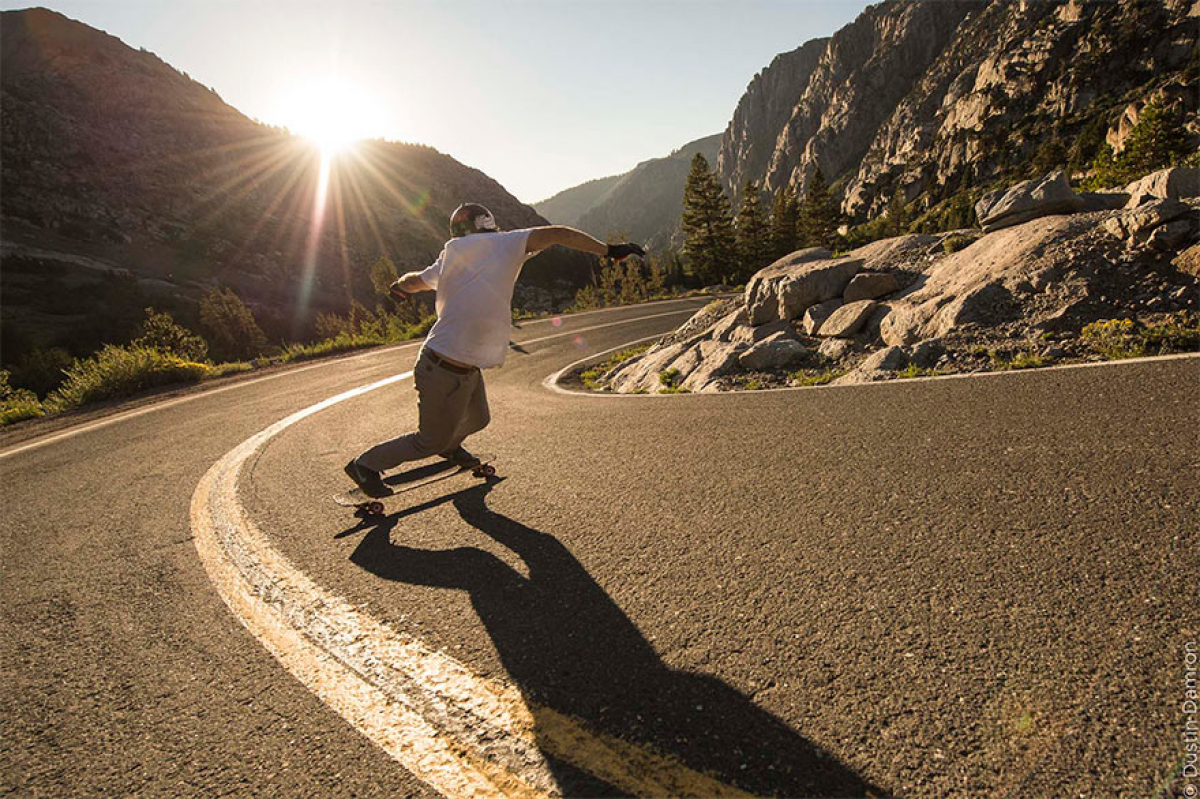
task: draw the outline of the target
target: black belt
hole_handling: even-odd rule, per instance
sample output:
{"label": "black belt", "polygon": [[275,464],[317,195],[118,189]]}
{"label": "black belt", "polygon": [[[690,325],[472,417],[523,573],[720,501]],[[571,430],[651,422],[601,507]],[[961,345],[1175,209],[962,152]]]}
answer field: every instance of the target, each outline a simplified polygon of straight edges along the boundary
{"label": "black belt", "polygon": [[459,374],[469,374],[477,367],[467,366],[462,366],[454,364],[439,355],[431,349],[426,349],[425,351],[428,357],[437,365],[449,371]]}

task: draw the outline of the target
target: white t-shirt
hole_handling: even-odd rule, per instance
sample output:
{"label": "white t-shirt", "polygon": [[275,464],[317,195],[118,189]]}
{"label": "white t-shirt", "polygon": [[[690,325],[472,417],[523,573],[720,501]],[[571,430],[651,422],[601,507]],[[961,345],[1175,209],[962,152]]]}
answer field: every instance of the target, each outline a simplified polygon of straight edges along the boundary
{"label": "white t-shirt", "polygon": [[499,366],[504,362],[510,337],[512,296],[515,282],[525,261],[536,253],[525,252],[529,229],[500,232],[475,233],[450,240],[434,263],[420,273],[422,281],[437,292],[436,305],[438,320],[428,334],[426,344],[437,353],[455,361],[483,368]]}

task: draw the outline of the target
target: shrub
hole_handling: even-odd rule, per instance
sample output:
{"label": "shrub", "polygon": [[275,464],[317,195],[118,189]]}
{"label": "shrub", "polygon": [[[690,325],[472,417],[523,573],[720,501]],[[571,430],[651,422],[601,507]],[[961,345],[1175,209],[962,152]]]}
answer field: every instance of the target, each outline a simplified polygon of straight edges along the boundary
{"label": "shrub", "polygon": [[580,374],[580,378],[585,387],[591,390],[598,390],[604,388],[603,376],[620,364],[635,357],[639,356],[649,349],[650,344],[625,349],[615,353],[602,362],[594,365]]}
{"label": "shrub", "polygon": [[1147,355],[1146,347],[1138,335],[1137,327],[1131,318],[1121,319],[1100,320],[1085,326],[1081,333],[1081,339],[1107,360],[1117,360]]}
{"label": "shrub", "polygon": [[848,369],[831,369],[821,372],[809,372],[801,371],[794,373],[789,376],[790,381],[795,385],[804,387],[824,385],[832,382],[848,373]]}
{"label": "shrub", "polygon": [[16,388],[11,387],[9,383],[9,371],[0,370],[0,426],[14,423],[25,419],[43,416],[45,411],[35,394],[28,389]]}
{"label": "shrub", "polygon": [[947,237],[942,243],[943,249],[948,254],[952,254],[966,248],[975,241],[971,237],[959,235]]}
{"label": "shrub", "polygon": [[231,374],[241,373],[251,371],[255,368],[254,364],[242,361],[236,362],[226,362],[214,365],[208,367],[208,371],[203,379],[212,379]]}
{"label": "shrub", "polygon": [[12,369],[11,381],[22,388],[31,390],[35,394],[43,397],[62,382],[66,370],[73,362],[71,355],[64,349],[56,347],[45,349],[38,347],[31,350],[24,354]]}
{"label": "shrub", "polygon": [[313,343],[287,345],[279,356],[282,363],[314,358],[336,353],[414,339],[425,335],[437,319],[430,315],[415,324],[405,324],[399,316],[385,313],[374,315],[359,306],[348,319],[332,315],[322,315],[327,321],[325,330],[338,330],[335,334]]}
{"label": "shrub", "polygon": [[903,370],[896,372],[896,379],[908,379],[937,376],[949,374],[950,370],[920,367],[915,364],[910,364]]}
{"label": "shrub", "polygon": [[661,385],[667,388],[672,389],[678,386],[680,375],[680,370],[676,368],[669,368],[659,373],[658,378]]}
{"label": "shrub", "polygon": [[650,256],[646,259],[630,258],[612,262],[602,258],[600,274],[593,277],[593,282],[577,290],[570,311],[578,311],[651,301],[665,296],[668,279],[667,268],[659,257]]}
{"label": "shrub", "polygon": [[1020,352],[1009,359],[994,350],[990,355],[993,367],[999,371],[1039,368],[1049,365],[1053,360],[1049,357],[1030,351]]}
{"label": "shrub", "polygon": [[90,358],[77,361],[68,369],[65,382],[47,398],[46,407],[54,411],[63,411],[90,403],[133,394],[151,387],[173,383],[198,381],[209,373],[209,366],[192,362],[150,348],[107,345]]}
{"label": "shrub", "polygon": [[131,347],[155,349],[187,361],[202,362],[208,357],[208,344],[202,337],[177,323],[169,313],[156,311],[151,306],[145,309],[146,317],[141,326],[138,337],[129,343]]}
{"label": "shrub", "polygon": [[1184,311],[1153,325],[1142,325],[1130,319],[1099,320],[1084,327],[1081,333],[1081,339],[1108,361],[1181,351],[1193,351],[1200,347],[1200,316],[1192,312]]}

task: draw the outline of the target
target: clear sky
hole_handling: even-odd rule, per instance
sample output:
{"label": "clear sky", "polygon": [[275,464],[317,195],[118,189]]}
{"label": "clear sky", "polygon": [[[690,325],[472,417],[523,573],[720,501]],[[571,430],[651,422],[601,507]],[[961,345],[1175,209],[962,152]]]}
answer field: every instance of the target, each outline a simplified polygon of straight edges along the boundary
{"label": "clear sky", "polygon": [[[590,179],[624,172],[643,159],[663,156],[689,141],[724,129],[749,80],[777,54],[838,30],[866,7],[864,0],[344,0],[335,3],[294,0],[54,0],[48,7],[152,52],[219,93],[224,100],[253,118],[295,129],[336,119],[354,134],[427,144],[489,174],[524,202],[534,202]],[[5,10],[32,4],[0,2]]]}

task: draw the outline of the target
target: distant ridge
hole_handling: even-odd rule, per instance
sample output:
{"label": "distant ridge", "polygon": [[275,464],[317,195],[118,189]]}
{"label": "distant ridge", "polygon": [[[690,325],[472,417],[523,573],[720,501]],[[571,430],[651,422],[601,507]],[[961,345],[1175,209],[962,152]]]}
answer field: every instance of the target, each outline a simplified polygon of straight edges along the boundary
{"label": "distant ridge", "polygon": [[684,184],[693,156],[698,152],[714,165],[721,141],[721,134],[715,134],[687,143],[667,156],[641,162],[630,171],[621,175],[598,179],[564,191],[533,207],[553,222],[575,225],[601,236],[624,235],[652,250],[663,250],[677,245]]}
{"label": "distant ridge", "polygon": [[581,217],[601,200],[628,172],[624,174],[594,179],[580,185],[566,189],[547,199],[534,203],[533,206],[540,214],[553,223],[573,226],[577,226]]}

